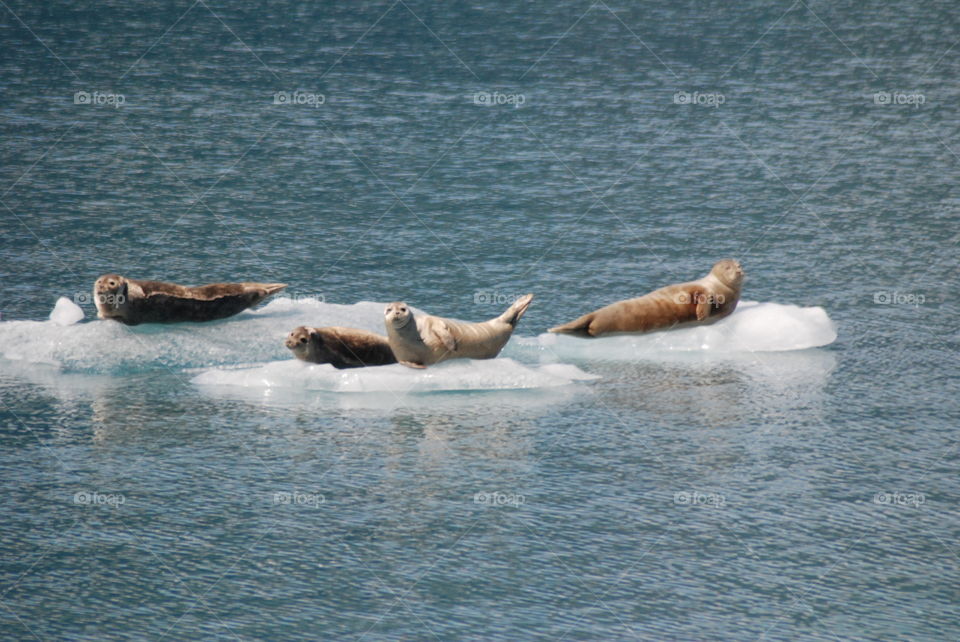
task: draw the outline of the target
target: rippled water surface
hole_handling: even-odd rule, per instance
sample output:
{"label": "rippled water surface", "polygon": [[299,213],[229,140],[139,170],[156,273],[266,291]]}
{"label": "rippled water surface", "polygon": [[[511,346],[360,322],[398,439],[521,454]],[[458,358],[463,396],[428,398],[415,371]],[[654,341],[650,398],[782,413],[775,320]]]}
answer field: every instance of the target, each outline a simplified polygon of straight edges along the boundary
{"label": "rippled water surface", "polygon": [[[0,416],[0,630],[10,639],[885,639],[939,640],[960,638],[957,274],[960,32],[952,2],[424,2],[8,2],[0,7]],[[744,299],[823,310],[835,326],[837,340],[810,349],[723,351],[707,343],[559,344],[538,335],[599,305],[703,274],[723,257],[738,257],[747,272]],[[399,369],[347,375],[290,363],[281,339],[296,324],[351,324],[376,330],[379,305],[396,299],[445,317],[486,320],[526,291],[537,295],[500,361],[448,365],[417,374]],[[91,283],[107,271],[185,283],[248,280],[289,283],[287,299],[212,325],[127,328],[92,320]],[[799,342],[789,316],[773,315],[722,336]],[[62,329],[46,319],[58,296],[79,301],[87,320]]]}

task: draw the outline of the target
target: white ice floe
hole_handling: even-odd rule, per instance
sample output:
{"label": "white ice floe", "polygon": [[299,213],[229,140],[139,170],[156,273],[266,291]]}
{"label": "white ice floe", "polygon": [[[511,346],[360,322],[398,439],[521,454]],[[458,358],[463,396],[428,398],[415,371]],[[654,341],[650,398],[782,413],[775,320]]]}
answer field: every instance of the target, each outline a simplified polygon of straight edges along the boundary
{"label": "white ice floe", "polygon": [[[228,319],[209,323],[151,324],[129,327],[114,321],[101,320],[79,323],[77,306],[61,297],[49,321],[0,321],[0,359],[48,364],[69,372],[116,374],[154,370],[176,370],[289,360],[296,365],[283,342],[287,334],[296,326],[349,326],[383,333],[383,303],[368,302],[344,306],[315,300],[280,297],[257,309],[246,311]],[[821,307],[806,308],[772,303],[741,302],[734,314],[716,324],[639,336],[626,336],[587,340],[547,334],[536,337],[513,337],[502,355],[525,361],[555,361],[565,359],[656,359],[686,351],[708,356],[722,354],[796,350],[826,345],[836,340],[836,327]],[[364,386],[364,375],[347,375],[343,386]],[[503,377],[536,376],[506,367]],[[432,368],[422,375],[427,382],[436,370]],[[348,383],[351,376],[359,376],[358,383]],[[494,376],[476,371],[476,376]],[[550,373],[535,371],[537,377]]]}
{"label": "white ice floe", "polygon": [[535,338],[520,338],[517,346],[525,350],[536,349],[545,357],[553,356],[557,358],[626,360],[655,358],[666,353],[689,352],[708,354],[719,354],[794,351],[828,345],[837,339],[836,326],[822,307],[802,307],[791,305],[742,301],[732,315],[713,324],[640,335],[625,335],[588,339],[583,339],[564,335],[542,334]]}
{"label": "white ice floe", "polygon": [[55,306],[49,316],[50,321],[59,326],[67,326],[72,325],[80,321],[84,318],[84,313],[81,307],[66,297],[59,297],[56,302]]}
{"label": "white ice floe", "polygon": [[[173,370],[187,368],[269,361],[292,357],[283,342],[287,334],[298,325],[322,326],[341,325],[383,332],[383,304],[368,302],[346,305],[331,304],[311,299],[296,300],[281,297],[258,309],[245,311],[231,318],[207,323],[147,324],[131,327],[112,320],[96,320],[64,326],[54,321],[16,321],[0,322],[0,359],[53,365],[66,371],[105,373],[122,373],[161,369]],[[61,302],[71,303],[62,297],[50,318],[60,321],[69,319]]]}
{"label": "white ice floe", "polygon": [[413,369],[397,364],[386,366],[338,370],[327,364],[310,364],[293,359],[240,368],[218,368],[206,370],[192,379],[193,383],[202,386],[235,386],[264,389],[277,388],[292,390],[335,392],[385,392],[397,394],[449,391],[517,390],[555,387],[598,378],[571,365],[563,364],[525,366],[507,357],[488,360],[453,360],[423,369]]}

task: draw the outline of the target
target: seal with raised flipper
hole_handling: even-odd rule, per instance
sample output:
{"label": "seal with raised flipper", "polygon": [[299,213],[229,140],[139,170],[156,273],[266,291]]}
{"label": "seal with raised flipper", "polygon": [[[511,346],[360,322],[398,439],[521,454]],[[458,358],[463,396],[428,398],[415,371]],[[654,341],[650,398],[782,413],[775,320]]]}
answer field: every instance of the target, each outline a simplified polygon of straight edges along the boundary
{"label": "seal with raised flipper", "polygon": [[502,315],[481,323],[464,322],[423,314],[416,316],[405,302],[395,302],[388,305],[385,311],[385,322],[389,344],[400,364],[419,369],[445,360],[462,358],[481,359],[495,358],[506,344],[518,322],[525,312],[533,298],[531,293],[518,298]]}
{"label": "seal with raised flipper", "polygon": [[164,282],[129,279],[116,274],[107,274],[97,278],[93,289],[94,299],[100,319],[111,319],[130,325],[145,323],[201,322],[227,318],[253,306],[288,286],[281,283],[219,283],[193,287]]}
{"label": "seal with raised flipper", "polygon": [[621,334],[638,334],[694,325],[710,324],[730,315],[735,309],[740,297],[744,273],[739,262],[731,259],[724,259],[715,264],[708,275],[698,280],[664,287],[637,298],[617,302],[596,310],[568,323],[551,328],[548,332],[566,334],[587,338]]}
{"label": "seal with raised flipper", "polygon": [[338,369],[342,369],[393,364],[397,362],[386,337],[372,332],[353,328],[337,327],[317,327],[299,326],[289,333],[284,345],[300,360],[320,364],[328,363]]}

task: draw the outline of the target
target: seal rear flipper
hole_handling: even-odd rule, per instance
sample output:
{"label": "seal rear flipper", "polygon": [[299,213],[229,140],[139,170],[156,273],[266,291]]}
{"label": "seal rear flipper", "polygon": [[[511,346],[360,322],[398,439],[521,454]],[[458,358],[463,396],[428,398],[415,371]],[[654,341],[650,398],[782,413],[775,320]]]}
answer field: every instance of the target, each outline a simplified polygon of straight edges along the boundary
{"label": "seal rear flipper", "polygon": [[270,284],[263,284],[262,287],[265,293],[264,298],[268,297],[281,291],[288,287],[288,284],[278,283],[274,283]]}
{"label": "seal rear flipper", "polygon": [[281,291],[287,287],[287,284],[277,283],[265,284],[261,284],[252,284],[256,288],[251,291],[251,295],[250,307],[251,307],[260,303],[271,296]]}
{"label": "seal rear flipper", "polygon": [[593,336],[590,332],[590,326],[593,320],[593,312],[568,323],[551,328],[547,331],[553,333],[568,334],[576,336],[589,338]]}
{"label": "seal rear flipper", "polygon": [[517,323],[523,316],[530,304],[534,296],[532,293],[528,293],[515,301],[498,319],[503,322],[515,327]]}

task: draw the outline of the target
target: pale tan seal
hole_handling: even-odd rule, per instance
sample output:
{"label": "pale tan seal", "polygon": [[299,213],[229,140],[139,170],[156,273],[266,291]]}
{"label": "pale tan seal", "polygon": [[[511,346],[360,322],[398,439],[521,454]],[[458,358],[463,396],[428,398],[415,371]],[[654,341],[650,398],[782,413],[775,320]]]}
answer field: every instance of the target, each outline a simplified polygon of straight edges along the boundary
{"label": "pale tan seal", "polygon": [[395,364],[397,360],[390,347],[386,337],[375,333],[353,328],[337,327],[315,327],[300,326],[291,331],[284,343],[299,360],[321,364],[328,363],[338,369]]}
{"label": "pale tan seal", "polygon": [[268,297],[284,289],[287,284],[273,283],[221,283],[192,287],[170,283],[129,279],[115,274],[106,274],[96,280],[93,291],[95,302],[100,319],[112,319],[130,325],[146,323],[201,322],[225,318],[236,314],[259,303]]}
{"label": "pale tan seal", "polygon": [[531,293],[516,300],[502,315],[481,323],[464,322],[428,315],[414,315],[411,309],[403,302],[395,302],[388,305],[385,311],[385,322],[389,344],[399,362],[409,367],[422,368],[445,360],[462,358],[487,359],[496,357],[508,341],[517,323],[523,315],[533,298]]}
{"label": "pale tan seal", "polygon": [[706,277],[695,281],[663,287],[638,298],[620,301],[591,312],[571,322],[551,328],[549,332],[569,334],[588,338],[615,334],[644,333],[691,325],[710,324],[731,314],[739,301],[744,273],[738,261],[726,259],[716,263]]}

